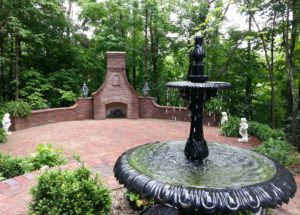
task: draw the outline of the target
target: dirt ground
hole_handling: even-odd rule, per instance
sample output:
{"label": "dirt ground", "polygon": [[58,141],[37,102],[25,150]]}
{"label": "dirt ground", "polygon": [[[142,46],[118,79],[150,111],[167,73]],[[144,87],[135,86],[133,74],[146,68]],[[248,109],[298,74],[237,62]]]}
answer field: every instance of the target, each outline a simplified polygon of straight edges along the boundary
{"label": "dirt ground", "polygon": [[111,215],[137,215],[142,211],[135,211],[131,209],[128,201],[125,196],[126,189],[122,188],[118,189],[112,190],[111,194],[112,198],[112,210]]}

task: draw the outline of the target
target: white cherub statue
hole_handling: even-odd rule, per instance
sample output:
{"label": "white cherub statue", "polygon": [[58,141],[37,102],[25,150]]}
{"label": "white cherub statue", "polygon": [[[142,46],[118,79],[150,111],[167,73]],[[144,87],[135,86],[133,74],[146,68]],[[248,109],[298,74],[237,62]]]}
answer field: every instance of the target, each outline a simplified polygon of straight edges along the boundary
{"label": "white cherub statue", "polygon": [[221,124],[222,126],[227,120],[228,122],[228,117],[226,112],[222,112],[221,115],[222,113]]}
{"label": "white cherub statue", "polygon": [[248,128],[247,119],[245,118],[241,118],[240,128],[239,129],[239,133],[242,137],[243,138],[239,138],[238,141],[239,142],[247,143],[248,141],[248,134],[247,130]]}
{"label": "white cherub statue", "polygon": [[11,133],[10,131],[9,133],[9,128],[11,125],[10,115],[9,113],[5,113],[2,121],[2,126],[6,135],[10,135]]}

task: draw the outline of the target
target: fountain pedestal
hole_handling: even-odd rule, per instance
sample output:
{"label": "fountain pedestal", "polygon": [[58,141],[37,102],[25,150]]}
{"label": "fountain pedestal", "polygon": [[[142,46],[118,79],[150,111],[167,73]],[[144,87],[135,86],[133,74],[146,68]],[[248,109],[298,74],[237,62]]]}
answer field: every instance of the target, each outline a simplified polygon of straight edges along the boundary
{"label": "fountain pedestal", "polygon": [[208,155],[209,154],[207,144],[203,134],[203,125],[202,121],[203,117],[203,98],[195,96],[193,99],[191,96],[191,105],[190,103],[189,108],[191,111],[191,124],[189,137],[186,144],[185,149],[185,154],[188,159],[193,162],[198,161],[198,162],[202,162]]}

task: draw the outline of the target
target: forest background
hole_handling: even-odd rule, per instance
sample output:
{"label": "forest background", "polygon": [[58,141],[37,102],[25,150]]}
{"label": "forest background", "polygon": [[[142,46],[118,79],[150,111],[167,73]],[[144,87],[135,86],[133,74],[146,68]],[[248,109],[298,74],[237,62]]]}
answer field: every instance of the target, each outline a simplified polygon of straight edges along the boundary
{"label": "forest background", "polygon": [[[294,0],[134,0],[16,0],[0,0],[0,101],[2,105],[10,100],[22,100],[28,102],[33,109],[40,109],[73,105],[77,97],[81,97],[81,86],[85,81],[92,93],[104,82],[106,65],[105,55],[106,51],[123,51],[127,53],[126,70],[129,81],[142,96],[142,87],[146,81],[150,84],[150,95],[156,98],[159,104],[184,106],[183,100],[178,99],[177,91],[168,91],[165,86],[166,82],[185,79],[189,62],[188,54],[193,45],[193,38],[200,31],[205,39],[205,69],[211,80],[226,81],[232,83],[232,89],[218,93],[218,97],[206,105],[206,112],[219,113],[226,110],[232,116],[245,117],[249,120],[268,124],[273,127],[283,129],[288,135],[289,141],[300,148],[300,118],[299,109],[300,79],[300,1]],[[237,13],[246,20],[242,29],[230,24],[224,28],[231,7],[237,8]],[[72,19],[73,7],[80,8],[78,18]]]}

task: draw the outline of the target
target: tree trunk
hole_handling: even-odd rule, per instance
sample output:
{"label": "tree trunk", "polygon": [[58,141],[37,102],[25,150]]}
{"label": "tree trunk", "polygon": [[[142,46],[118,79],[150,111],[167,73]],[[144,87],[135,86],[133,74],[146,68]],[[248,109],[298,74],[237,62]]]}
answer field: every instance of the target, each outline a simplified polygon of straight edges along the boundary
{"label": "tree trunk", "polygon": [[[2,90],[2,96],[4,102],[5,99],[5,84],[4,69],[4,63],[5,62],[1,61],[0,68],[1,72],[1,76]],[[0,47],[0,56],[4,58],[4,46],[3,41],[2,37],[3,38],[1,34]]]}
{"label": "tree trunk", "polygon": [[9,61],[9,67],[7,79],[7,86],[9,90],[8,89],[7,94],[8,100],[13,100],[14,98],[14,86],[11,84],[14,80],[14,64],[15,60],[14,49],[14,39],[12,35],[9,35],[8,40],[9,45],[8,50],[7,57],[8,55]]}
{"label": "tree trunk", "polygon": [[132,84],[135,90],[136,88],[136,66],[134,63],[132,70]]}
{"label": "tree trunk", "polygon": [[20,66],[21,50],[21,43],[18,35],[17,37],[16,35],[15,40],[15,81],[16,85],[15,94],[15,100],[18,100],[19,98],[19,93],[20,77]]}
{"label": "tree trunk", "polygon": [[[151,46],[150,44],[151,50],[151,55],[153,70],[153,78],[154,86],[158,86],[159,79],[158,62],[158,42],[159,42],[156,24],[154,20],[152,19],[154,18],[152,12],[150,15],[150,27],[149,25],[150,32]],[[159,93],[159,89],[157,88],[155,91],[155,98],[156,96],[158,103],[159,101],[159,97],[160,97]]]}
{"label": "tree trunk", "polygon": [[147,68],[148,64],[148,25],[149,9],[147,3],[147,2],[146,0],[145,7],[145,18],[144,35],[144,76],[146,77],[148,73],[148,66]]}
{"label": "tree trunk", "polygon": [[[250,75],[248,71],[246,81],[245,93],[246,101],[246,108],[247,106],[246,112],[246,116],[248,120],[251,120],[251,114],[252,92],[252,80],[251,73]],[[247,55],[248,64],[250,67],[251,53],[251,42],[252,41],[248,40]],[[248,32],[250,33],[252,29],[251,30],[252,24],[252,18],[250,14],[249,19],[248,28]]]}
{"label": "tree trunk", "polygon": [[71,31],[70,27],[72,22],[71,14],[72,8],[72,0],[68,0],[68,6],[67,15],[69,23],[69,24],[67,28],[67,35],[69,39],[70,37]]}
{"label": "tree trunk", "polygon": [[270,75],[271,93],[271,124],[274,129],[276,126],[276,94],[275,89],[274,72],[274,45],[275,29],[274,31],[275,25],[275,16],[274,14],[273,21],[271,36],[271,48],[270,70],[269,75]]}
{"label": "tree trunk", "polygon": [[[287,66],[289,89],[291,93],[292,102],[291,123],[291,141],[294,146],[298,147],[299,152],[300,150],[300,143],[297,142],[297,122],[298,108],[298,104],[296,92],[294,84],[295,64],[294,59],[295,43],[297,36],[296,32],[297,26],[297,22],[296,22],[294,14],[293,15],[293,20],[294,21],[290,22],[290,11],[294,9],[293,6],[295,6],[295,2],[293,1],[287,1],[286,4],[286,13],[285,22],[286,22],[284,30],[285,54]],[[292,29],[290,35],[290,29]]]}

